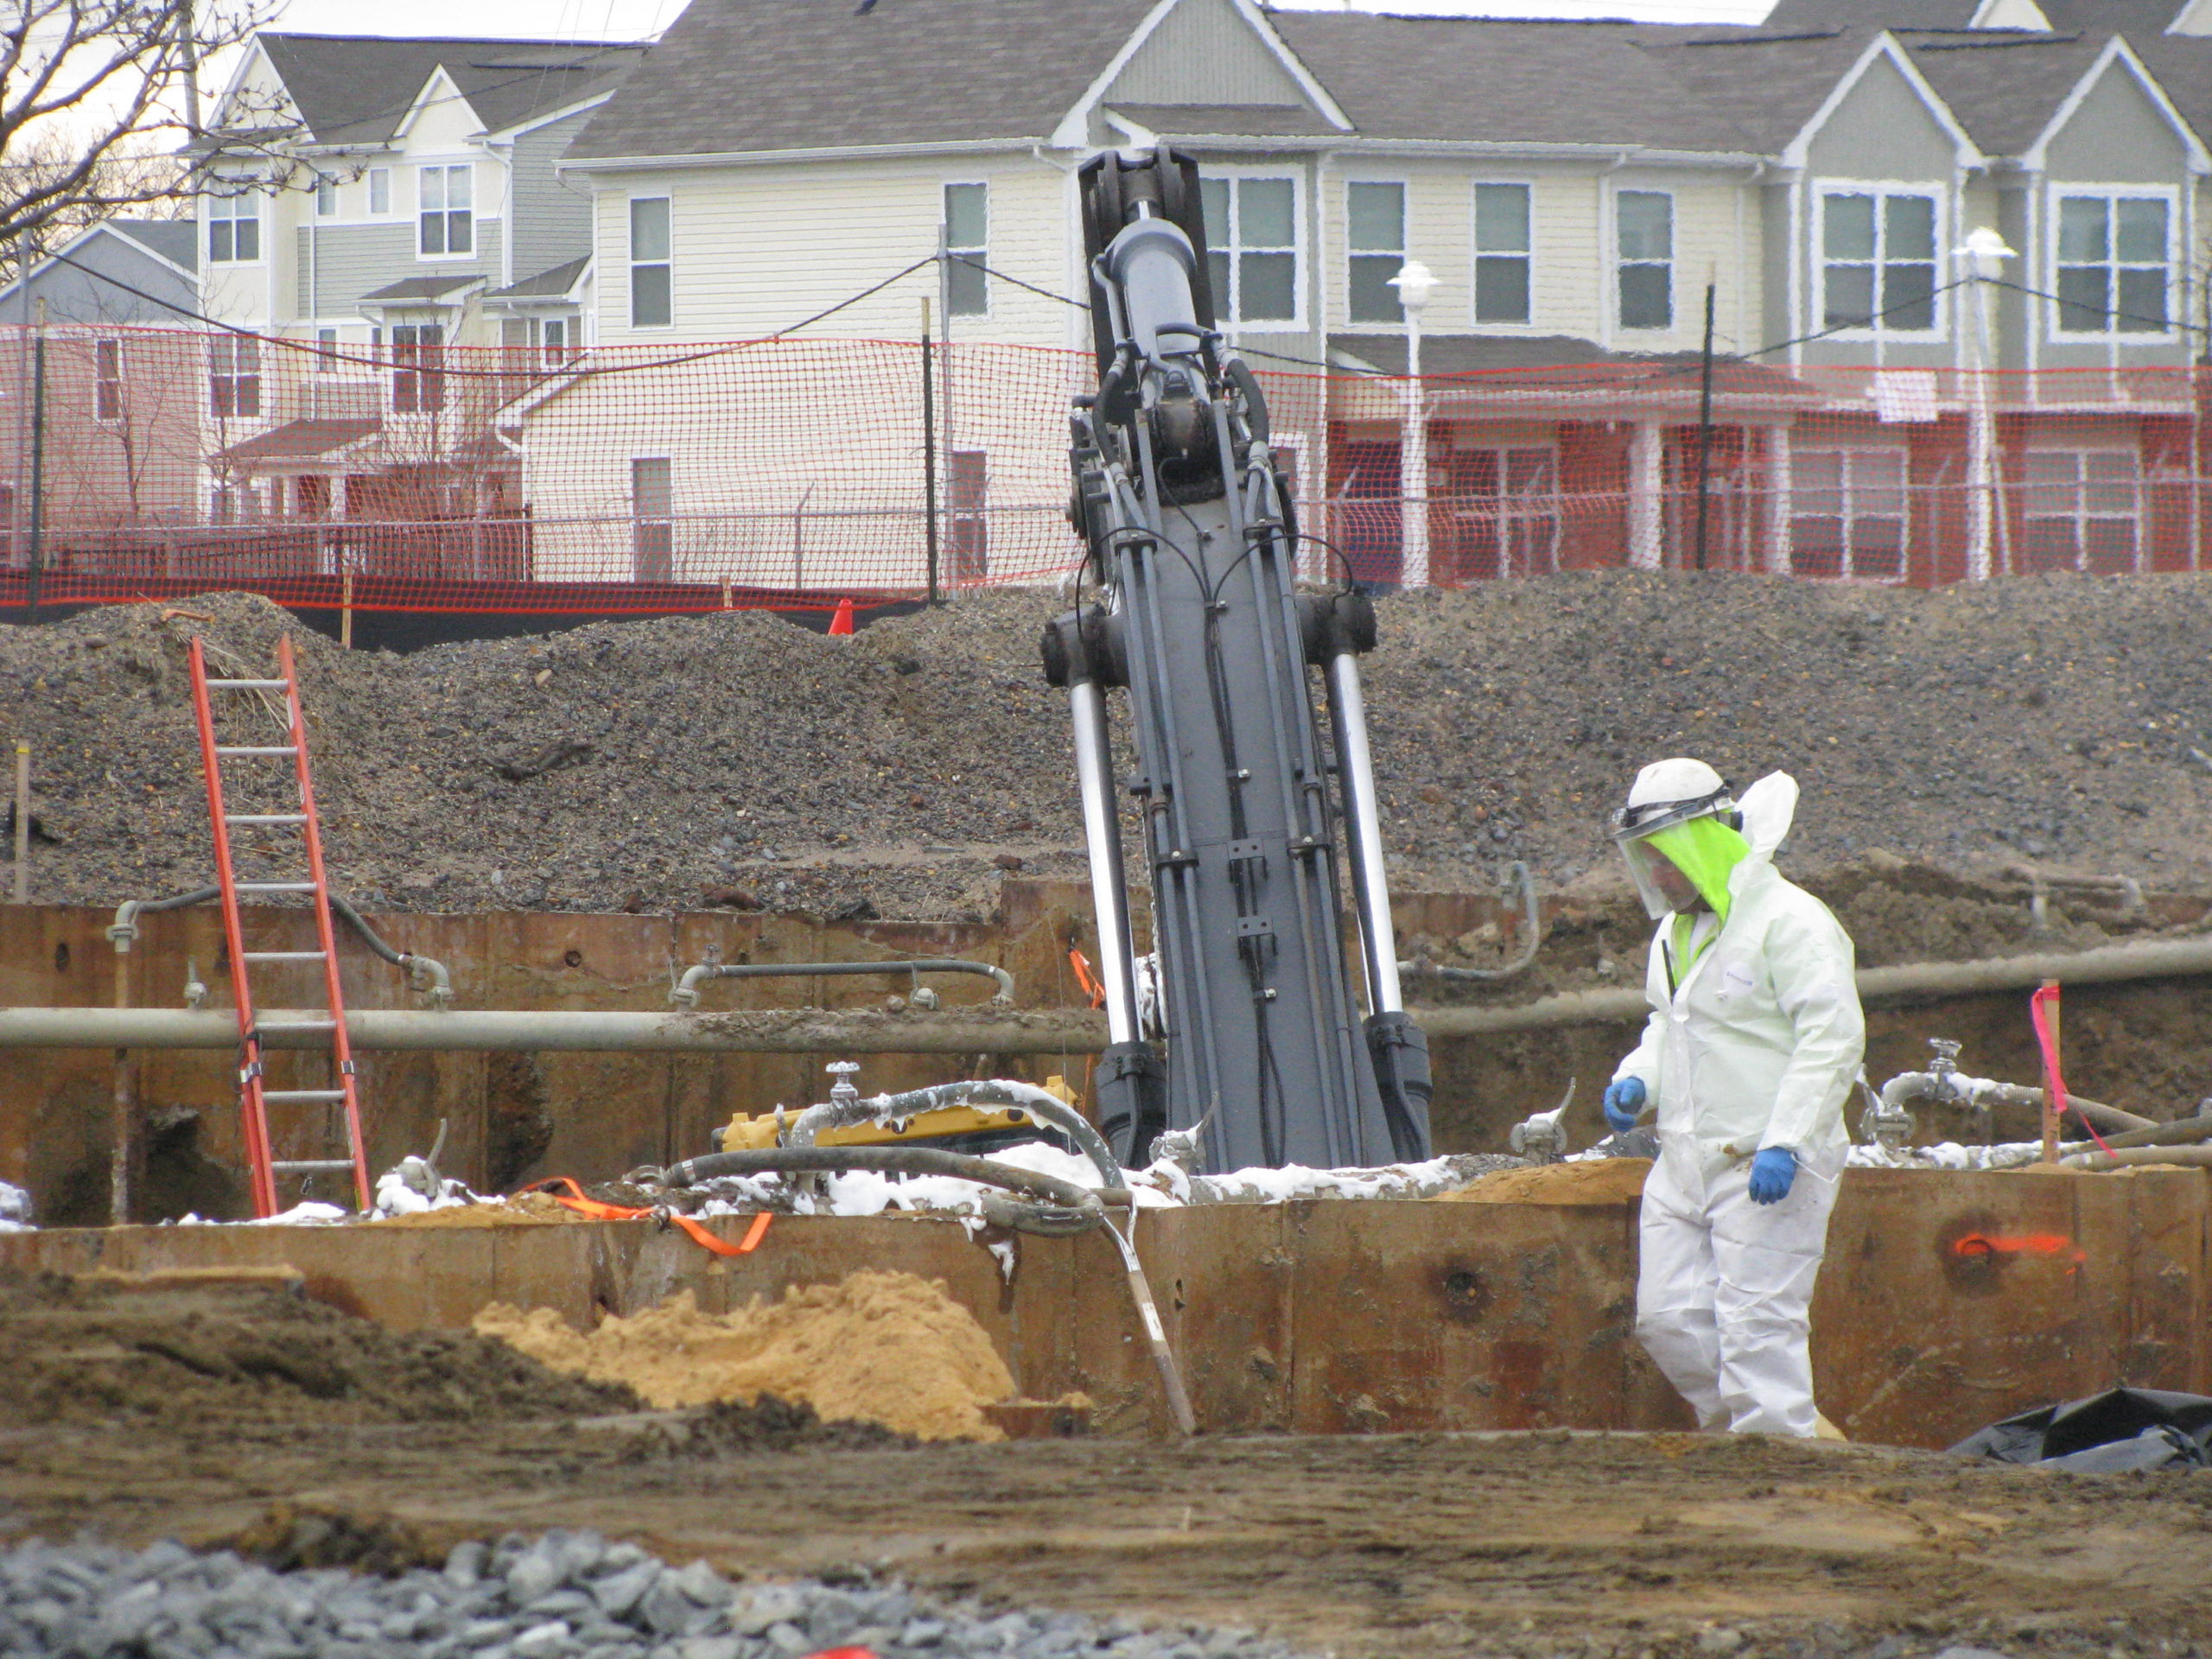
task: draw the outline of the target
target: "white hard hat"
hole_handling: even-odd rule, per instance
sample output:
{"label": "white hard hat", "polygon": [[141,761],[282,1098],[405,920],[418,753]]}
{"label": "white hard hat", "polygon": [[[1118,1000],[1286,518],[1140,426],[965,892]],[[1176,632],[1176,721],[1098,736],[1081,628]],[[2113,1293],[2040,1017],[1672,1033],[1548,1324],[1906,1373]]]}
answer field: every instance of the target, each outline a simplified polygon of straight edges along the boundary
{"label": "white hard hat", "polygon": [[1615,836],[1641,838],[1662,828],[1697,817],[1732,813],[1734,805],[1726,779],[1710,765],[1691,757],[1675,757],[1650,763],[1639,772],[1630,788],[1624,808],[1612,817]]}

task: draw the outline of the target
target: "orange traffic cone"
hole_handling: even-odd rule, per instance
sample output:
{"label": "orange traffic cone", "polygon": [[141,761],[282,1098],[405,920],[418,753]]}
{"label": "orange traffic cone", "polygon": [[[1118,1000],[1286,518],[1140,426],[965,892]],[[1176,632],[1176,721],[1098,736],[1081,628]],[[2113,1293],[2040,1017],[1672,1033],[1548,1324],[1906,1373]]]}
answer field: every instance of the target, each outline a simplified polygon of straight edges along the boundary
{"label": "orange traffic cone", "polygon": [[849,596],[839,601],[827,631],[830,636],[849,636],[855,632],[854,607],[852,600]]}

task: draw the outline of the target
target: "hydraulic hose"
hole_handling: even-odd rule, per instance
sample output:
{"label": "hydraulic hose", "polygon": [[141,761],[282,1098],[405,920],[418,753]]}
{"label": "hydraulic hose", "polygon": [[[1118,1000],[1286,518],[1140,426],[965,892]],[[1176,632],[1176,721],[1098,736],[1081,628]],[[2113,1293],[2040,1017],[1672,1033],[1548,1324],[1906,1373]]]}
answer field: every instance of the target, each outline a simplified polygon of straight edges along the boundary
{"label": "hydraulic hose", "polygon": [[1092,1161],[1107,1189],[1126,1188],[1124,1170],[1103,1138],[1088,1121],[1060,1100],[1033,1084],[1006,1079],[963,1081],[843,1103],[833,1102],[810,1107],[797,1117],[787,1134],[790,1147],[811,1147],[821,1132],[857,1123],[906,1118],[954,1105],[982,1103],[1014,1106],[1066,1133]]}
{"label": "hydraulic hose", "polygon": [[1071,1210],[1090,1210],[1101,1215],[1105,1202],[1127,1203],[1127,1190],[1099,1193],[1071,1181],[966,1154],[919,1147],[787,1147],[717,1153],[684,1160],[660,1171],[640,1170],[638,1177],[665,1186],[689,1187],[708,1179],[777,1173],[832,1173],[860,1169],[886,1173],[943,1175],[1014,1192],[1042,1203]]}
{"label": "hydraulic hose", "polygon": [[[377,957],[407,971],[438,1008],[450,1007],[454,999],[449,973],[443,963],[433,958],[398,950],[381,938],[346,898],[333,891],[328,896],[332,912],[344,920]],[[137,936],[137,918],[143,914],[185,907],[219,899],[221,889],[210,886],[156,899],[131,899],[120,904],[106,935],[119,953],[127,951]]]}
{"label": "hydraulic hose", "polygon": [[1496,969],[1478,969],[1437,965],[1422,958],[1399,963],[1401,972],[1415,977],[1460,982],[1487,982],[1514,977],[1526,970],[1535,961],[1542,943],[1537,897],[1532,876],[1526,863],[1516,860],[1511,867],[1522,899],[1522,949],[1515,961]]}
{"label": "hydraulic hose", "polygon": [[2204,1115],[2165,1124],[2107,1135],[2102,1149],[2118,1151],[2135,1148],[2183,1146],[2212,1139],[2212,1115]]}

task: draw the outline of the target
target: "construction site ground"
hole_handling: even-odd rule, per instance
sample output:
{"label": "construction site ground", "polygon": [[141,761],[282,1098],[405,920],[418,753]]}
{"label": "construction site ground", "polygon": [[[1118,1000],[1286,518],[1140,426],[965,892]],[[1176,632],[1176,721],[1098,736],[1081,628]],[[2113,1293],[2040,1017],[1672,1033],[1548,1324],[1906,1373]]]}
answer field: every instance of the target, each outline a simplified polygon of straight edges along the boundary
{"label": "construction site ground", "polygon": [[621,1393],[557,1376],[480,1337],[394,1332],[270,1289],[88,1290],[46,1281],[4,1292],[13,1381],[0,1404],[0,1536],[75,1536],[290,1548],[296,1564],[397,1567],[438,1560],[460,1538],[589,1526],[679,1562],[704,1556],[734,1576],[876,1573],[944,1594],[1176,1624],[1255,1628],[1309,1651],[1343,1655],[1917,1655],[1974,1643],[2011,1654],[2202,1654],[2212,1642],[2202,1571],[2212,1549],[2212,1474],[2075,1477],[1880,1448],[1683,1434],[1401,1435],[1202,1439],[1186,1445],[1109,1438],[924,1446],[760,1411],[639,1412]]}

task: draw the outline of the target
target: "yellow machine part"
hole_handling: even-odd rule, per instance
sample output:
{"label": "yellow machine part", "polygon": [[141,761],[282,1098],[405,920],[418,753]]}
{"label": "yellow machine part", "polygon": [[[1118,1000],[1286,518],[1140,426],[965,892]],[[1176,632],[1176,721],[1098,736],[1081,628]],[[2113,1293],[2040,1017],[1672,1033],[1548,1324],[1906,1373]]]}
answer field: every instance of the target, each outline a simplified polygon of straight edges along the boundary
{"label": "yellow machine part", "polygon": [[[820,1146],[874,1146],[934,1139],[968,1133],[1018,1128],[1035,1121],[1018,1108],[955,1106],[923,1113],[906,1120],[884,1123],[868,1123],[823,1131],[816,1139]],[[722,1133],[721,1147],[725,1152],[776,1147],[780,1128],[791,1115],[765,1114],[756,1117],[741,1112],[734,1116]],[[1077,1103],[1064,1077],[1056,1075],[1046,1079],[1044,1090],[1072,1107]]]}

